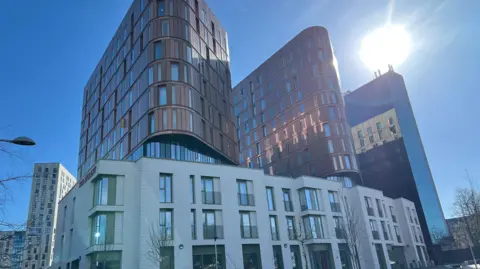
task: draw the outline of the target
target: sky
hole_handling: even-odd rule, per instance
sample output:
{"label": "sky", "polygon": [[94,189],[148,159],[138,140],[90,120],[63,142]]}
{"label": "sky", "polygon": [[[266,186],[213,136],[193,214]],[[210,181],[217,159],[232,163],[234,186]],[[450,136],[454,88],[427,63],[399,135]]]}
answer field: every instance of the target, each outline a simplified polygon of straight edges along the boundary
{"label": "sky", "polygon": [[[233,86],[241,80],[301,31],[309,26],[320,25],[328,29],[338,62],[343,91],[355,89],[373,79],[375,75],[360,60],[359,52],[362,39],[365,35],[389,22],[404,25],[414,43],[407,61],[394,69],[404,77],[432,173],[446,217],[454,216],[452,206],[456,188],[466,186],[465,169],[480,184],[479,125],[475,124],[475,117],[480,114],[479,94],[480,76],[477,68],[480,57],[480,16],[480,0],[405,0],[393,2],[382,0],[245,0],[206,0],[211,8],[228,32]],[[133,0],[93,0],[71,1],[59,0],[39,1],[29,0],[25,1],[3,0],[0,4],[0,94],[0,138],[13,138],[17,136],[29,136],[37,142],[36,147],[21,147],[4,144],[0,146],[14,154],[14,156],[0,152],[0,177],[31,174],[34,162],[61,162],[72,174],[76,175],[80,128],[83,88]],[[27,215],[31,182],[26,180],[11,185],[9,199],[2,217],[16,223],[24,221]]]}

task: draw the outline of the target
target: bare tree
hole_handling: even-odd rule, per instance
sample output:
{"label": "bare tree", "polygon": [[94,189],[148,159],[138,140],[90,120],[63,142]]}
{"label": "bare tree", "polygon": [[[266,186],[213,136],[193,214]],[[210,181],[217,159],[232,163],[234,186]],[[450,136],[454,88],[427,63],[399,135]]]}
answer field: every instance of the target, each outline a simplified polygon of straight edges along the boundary
{"label": "bare tree", "polygon": [[307,255],[307,250],[306,241],[310,239],[308,235],[306,233],[304,228],[304,224],[302,219],[300,218],[298,222],[298,226],[295,232],[295,238],[297,242],[298,240],[300,247],[301,245],[301,252],[305,265],[305,267],[303,268],[307,269],[309,268],[308,264]]}
{"label": "bare tree", "polygon": [[465,188],[459,188],[456,190],[454,203],[453,205],[454,211],[457,216],[461,221],[461,223],[464,227],[470,242],[473,246],[480,245],[480,191],[475,185],[473,181],[470,177],[467,171],[465,178],[469,183],[469,187]]}
{"label": "bare tree", "polygon": [[360,237],[359,223],[360,219],[359,218],[349,205],[346,197],[342,195],[342,203],[345,217],[345,221],[342,226],[341,231],[342,229],[342,234],[345,239],[347,247],[347,253],[352,263],[353,269],[361,269],[359,252],[360,244],[359,235]]}
{"label": "bare tree", "polygon": [[173,255],[168,255],[174,253],[169,253],[169,249],[174,245],[171,234],[167,233],[166,231],[161,229],[159,225],[152,225],[149,232],[149,245],[150,249],[147,253],[148,257],[157,267],[162,269],[166,268],[170,268],[171,260],[169,260],[173,258]]}

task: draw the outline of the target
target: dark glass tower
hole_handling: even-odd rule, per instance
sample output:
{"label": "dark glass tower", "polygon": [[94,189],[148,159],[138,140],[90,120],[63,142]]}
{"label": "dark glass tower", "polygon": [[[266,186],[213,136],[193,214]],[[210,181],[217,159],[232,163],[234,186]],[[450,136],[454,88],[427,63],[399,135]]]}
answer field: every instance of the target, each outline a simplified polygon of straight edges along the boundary
{"label": "dark glass tower", "polygon": [[350,128],[346,120],[344,102],[341,93],[336,62],[327,30],[322,27],[311,27],[301,32],[243,80],[234,89],[234,110],[236,118],[239,149],[241,166],[263,169],[266,174],[290,176],[311,175],[344,181],[346,185],[350,185],[357,179],[358,171],[351,142]]}
{"label": "dark glass tower", "polygon": [[394,198],[403,197],[414,202],[418,212],[419,219],[427,245],[431,249],[433,243],[430,234],[441,232],[448,236],[448,231],[441,206],[423,146],[403,78],[390,67],[389,71],[356,90],[344,96],[348,120],[352,128],[352,134],[363,181],[366,186],[382,190],[386,196]]}
{"label": "dark glass tower", "polygon": [[143,156],[202,162],[236,164],[238,159],[232,101],[227,34],[203,0],[135,0],[128,11],[85,87],[82,114],[78,177],[82,178],[91,170],[98,159],[124,159],[135,160]]}

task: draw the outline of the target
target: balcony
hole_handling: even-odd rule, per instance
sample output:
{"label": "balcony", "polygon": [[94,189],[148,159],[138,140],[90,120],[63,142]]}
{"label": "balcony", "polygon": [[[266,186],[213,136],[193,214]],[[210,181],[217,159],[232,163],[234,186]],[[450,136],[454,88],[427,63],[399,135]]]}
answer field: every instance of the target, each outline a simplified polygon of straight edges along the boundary
{"label": "balcony", "polygon": [[289,240],[295,240],[297,239],[297,235],[295,230],[293,229],[288,229],[288,236]]}
{"label": "balcony", "polygon": [[333,212],[341,212],[341,210],[340,203],[330,203],[332,213]]}
{"label": "balcony", "polygon": [[284,201],[284,205],[286,213],[287,212],[293,212],[293,206],[291,202],[292,201]]}
{"label": "balcony", "polygon": [[223,234],[223,226],[213,225],[204,225],[203,228],[203,235],[204,239],[215,239],[215,238],[219,239],[223,239],[224,235]]}
{"label": "balcony", "polygon": [[345,234],[346,236],[344,229],[340,228],[335,228],[336,238],[339,239],[344,239],[346,238]]}
{"label": "balcony", "polygon": [[379,232],[377,231],[372,231],[372,233],[373,239],[378,240],[380,239],[379,234]]}
{"label": "balcony", "polygon": [[392,221],[395,223],[397,223],[397,219],[395,215],[392,215]]}
{"label": "balcony", "polygon": [[247,194],[237,193],[238,201],[239,205],[242,206],[253,206],[255,205],[254,196],[251,194]]}
{"label": "balcony", "polygon": [[375,216],[374,211],[375,210],[371,207],[367,207],[367,214],[370,216]]}
{"label": "balcony", "polygon": [[211,204],[220,205],[221,203],[221,194],[220,192],[216,192],[202,191],[202,203],[205,204]]}
{"label": "balcony", "polygon": [[402,243],[402,239],[401,239],[400,235],[397,235],[397,239],[398,243]]}
{"label": "balcony", "polygon": [[245,239],[252,238],[258,238],[258,230],[257,226],[246,226],[242,225],[240,226],[241,230],[241,237]]}

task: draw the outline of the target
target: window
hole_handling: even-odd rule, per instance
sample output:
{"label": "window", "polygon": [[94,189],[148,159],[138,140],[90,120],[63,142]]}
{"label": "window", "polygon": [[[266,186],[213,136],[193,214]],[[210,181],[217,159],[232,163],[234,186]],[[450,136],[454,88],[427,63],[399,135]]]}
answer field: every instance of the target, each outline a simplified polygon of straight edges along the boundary
{"label": "window", "polygon": [[365,146],[363,131],[361,130],[358,131],[358,135],[360,142],[360,146],[363,147]]}
{"label": "window", "polygon": [[161,0],[157,2],[158,10],[158,16],[165,16],[165,1],[163,0]]}
{"label": "window", "polygon": [[174,86],[172,86],[172,104],[176,104],[176,87]]}
{"label": "window", "polygon": [[383,221],[381,221],[381,226],[384,239],[385,240],[390,240],[388,235],[386,227],[386,223]]}
{"label": "window", "polygon": [[329,199],[332,213],[333,212],[341,212],[340,203],[339,204],[338,193],[335,191],[328,191]]}
{"label": "window", "polygon": [[327,223],[326,222],[325,216],[313,215],[308,215],[303,217],[303,221],[306,239],[320,239],[325,238],[325,234],[324,232],[326,227],[323,226]]}
{"label": "window", "polygon": [[328,145],[329,153],[333,153],[334,151],[333,141],[332,140],[328,140]]}
{"label": "window", "polygon": [[159,183],[160,187],[160,202],[163,203],[172,203],[172,175],[170,174],[160,174],[160,179]]}
{"label": "window", "polygon": [[368,215],[370,216],[374,216],[374,213],[372,201],[370,197],[364,196],[366,197],[364,197],[367,210]]}
{"label": "window", "polygon": [[[93,205],[104,205],[113,204],[114,201],[110,201],[110,204],[109,201],[109,185],[113,186],[111,187],[113,188],[115,183],[113,179],[110,179],[106,177],[105,177],[96,181],[95,186],[95,204]],[[114,189],[110,190],[114,193]],[[112,195],[111,199],[114,198]]]}
{"label": "window", "polygon": [[271,237],[272,240],[280,240],[278,232],[277,224],[277,220],[276,216],[270,215],[269,218],[270,221]]}
{"label": "window", "polygon": [[329,119],[331,120],[335,120],[336,118],[335,107],[329,107]]}
{"label": "window", "polygon": [[288,237],[289,240],[296,240],[297,238],[295,222],[295,218],[292,216],[287,216],[286,219],[287,221]]}
{"label": "window", "polygon": [[334,224],[335,232],[337,239],[344,239],[346,234],[345,231],[344,227],[345,227],[343,222],[343,218],[341,217],[334,216]]}
{"label": "window", "polygon": [[244,238],[258,238],[258,232],[257,228],[254,223],[251,222],[256,219],[255,212],[241,211],[240,214],[241,224],[240,229],[241,227],[241,237]]}
{"label": "window", "polygon": [[[159,42],[155,42],[154,47],[155,47],[155,51],[154,56],[155,56],[155,60],[158,60],[162,58],[163,57],[162,48],[162,41],[157,41]],[[160,81],[160,78],[159,79]]]}
{"label": "window", "polygon": [[157,64],[157,81],[161,81],[162,79],[162,64],[158,63],[160,64]]}
{"label": "window", "polygon": [[266,188],[267,202],[269,211],[275,211],[275,205],[274,198],[273,189],[272,187],[268,187]]}
{"label": "window", "polygon": [[373,143],[374,141],[374,140],[373,134],[372,127],[368,127],[367,130],[367,135],[368,133],[370,143]]}
{"label": "window", "polygon": [[263,126],[263,136],[266,137],[267,135],[267,131],[266,126]]}
{"label": "window", "polygon": [[392,219],[392,220],[395,224],[397,221],[395,213],[394,215],[394,210],[392,206],[390,206],[390,212]]}
{"label": "window", "polygon": [[220,225],[222,220],[221,219],[221,211],[209,210],[204,210],[203,213],[203,217],[204,239],[208,239],[223,238],[223,227]]}
{"label": "window", "polygon": [[153,67],[149,67],[148,72],[148,81],[149,85],[153,84],[153,83],[154,77],[153,79],[154,72]]}
{"label": "window", "polygon": [[172,62],[171,65],[171,79],[175,81],[178,81],[179,79],[179,64],[177,63]]}
{"label": "window", "polygon": [[190,200],[191,204],[194,204],[195,202],[195,179],[194,175],[190,175]]}
{"label": "window", "polygon": [[290,190],[288,189],[282,189],[282,194],[284,203],[285,211],[289,212],[293,212],[293,207],[290,194]]}
{"label": "window", "polygon": [[378,230],[377,223],[375,220],[370,220],[369,223],[370,221],[370,226],[372,233],[373,239],[378,240],[380,239]]}
{"label": "window", "polygon": [[176,110],[174,108],[172,111],[172,128],[175,129],[177,128],[177,120],[175,119],[177,119],[176,115],[177,116]]}
{"label": "window", "polygon": [[348,155],[344,155],[343,158],[344,158],[345,168],[347,169],[351,169],[351,167],[350,156]]}
{"label": "window", "polygon": [[[149,125],[149,130],[150,134],[155,132],[155,117],[153,112],[149,114],[149,118],[150,118],[149,123],[150,127]],[[108,141],[110,141],[109,139]]]}
{"label": "window", "polygon": [[159,104],[162,105],[166,105],[167,103],[167,96],[166,87],[160,87],[159,90],[159,99],[160,97]]}
{"label": "window", "polygon": [[190,131],[193,132],[193,115],[191,111],[189,114],[189,123]]}
{"label": "window", "polygon": [[159,217],[160,230],[159,232],[160,240],[173,240],[173,213],[171,209],[160,209],[160,219]]}
{"label": "window", "polygon": [[105,214],[95,216],[92,220],[92,245],[95,245],[106,244],[106,235],[107,219],[107,215]]}
{"label": "window", "polygon": [[162,35],[164,36],[168,36],[169,34],[169,22],[168,20],[164,20],[163,22],[162,20]]}
{"label": "window", "polygon": [[382,133],[383,131],[383,127],[381,122],[377,122],[376,125],[377,130],[379,137],[379,139],[383,139]]}
{"label": "window", "polygon": [[331,134],[330,130],[329,125],[328,123],[324,123],[323,126],[324,131],[325,133],[325,137],[329,137]]}
{"label": "window", "polygon": [[193,209],[191,211],[191,235],[193,240],[197,239],[196,226],[196,211],[197,210]]}
{"label": "window", "polygon": [[397,238],[397,241],[400,243],[402,243],[402,240],[400,234],[399,228],[398,226],[394,226],[395,233]]}
{"label": "window", "polygon": [[202,177],[201,179],[202,199],[203,204],[220,204],[221,202],[221,196],[220,192],[216,191],[215,190],[215,186],[214,182],[216,181],[214,178],[210,177]]}
{"label": "window", "polygon": [[309,210],[320,210],[319,202],[317,195],[317,189],[305,188],[299,191],[300,202],[301,208],[302,211]]}

